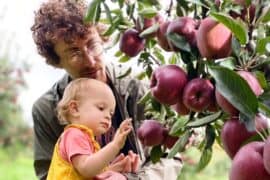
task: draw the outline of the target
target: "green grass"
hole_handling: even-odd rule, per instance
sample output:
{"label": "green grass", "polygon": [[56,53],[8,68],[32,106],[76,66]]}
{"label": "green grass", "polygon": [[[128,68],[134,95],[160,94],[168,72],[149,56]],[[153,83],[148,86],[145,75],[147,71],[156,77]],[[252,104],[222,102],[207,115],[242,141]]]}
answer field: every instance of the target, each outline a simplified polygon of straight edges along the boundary
{"label": "green grass", "polygon": [[[207,164],[206,168],[199,172],[195,172],[195,165],[190,165],[186,164],[183,168],[181,173],[182,173],[180,180],[228,180],[228,176],[230,167],[231,165],[231,161],[225,152],[221,148],[216,145],[214,145],[212,158],[208,165]],[[199,160],[200,156],[200,152],[194,148],[192,148],[185,152],[185,156],[189,158],[190,158],[197,163]]]}
{"label": "green grass", "polygon": [[11,147],[5,148],[1,148],[0,151],[0,167],[1,171],[0,175],[0,179],[15,180],[20,180],[24,179],[31,180],[35,180],[37,179],[34,172],[33,165],[32,154],[32,150],[29,148],[23,148],[19,146],[13,146]]}
{"label": "green grass", "polygon": [[[15,180],[20,180],[24,179],[29,180],[35,180],[37,179],[34,173],[32,155],[33,153],[31,148],[24,148],[18,145],[17,146],[13,146],[6,149],[0,148],[0,169],[2,173],[0,173],[0,179]],[[186,165],[182,170],[182,175],[180,179],[181,180],[227,180],[228,178],[229,169],[231,164],[230,160],[223,150],[216,146],[215,146],[213,150],[213,154],[212,158],[210,162],[206,168],[200,172],[195,172],[195,165]],[[194,147],[185,152],[185,157],[189,157],[197,163],[200,157],[200,153]]]}

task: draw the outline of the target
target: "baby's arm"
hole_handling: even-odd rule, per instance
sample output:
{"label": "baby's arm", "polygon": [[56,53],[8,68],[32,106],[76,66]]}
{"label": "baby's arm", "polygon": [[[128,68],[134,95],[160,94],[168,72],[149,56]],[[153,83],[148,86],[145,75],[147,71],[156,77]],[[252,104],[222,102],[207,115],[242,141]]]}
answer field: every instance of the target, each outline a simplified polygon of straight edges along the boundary
{"label": "baby's arm", "polygon": [[127,136],[131,130],[133,128],[130,121],[132,120],[128,119],[124,121],[123,121],[118,129],[112,142],[109,143],[99,151],[93,154],[89,155],[75,155],[71,160],[74,167],[83,177],[88,178],[93,177],[100,173],[104,167],[106,167],[115,157],[123,146],[125,142]]}

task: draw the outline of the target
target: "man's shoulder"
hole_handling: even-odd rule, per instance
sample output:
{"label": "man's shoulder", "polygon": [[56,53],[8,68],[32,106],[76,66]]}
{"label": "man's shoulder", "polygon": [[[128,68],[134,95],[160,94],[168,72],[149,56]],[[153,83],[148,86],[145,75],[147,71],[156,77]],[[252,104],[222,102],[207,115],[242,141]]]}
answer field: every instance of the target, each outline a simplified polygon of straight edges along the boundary
{"label": "man's shoulder", "polygon": [[55,83],[53,85],[49,90],[42,95],[33,103],[33,108],[32,106],[33,111],[37,110],[39,109],[43,111],[47,109],[54,109],[57,103],[61,98],[62,94],[67,83],[66,82],[66,74],[64,77]]}

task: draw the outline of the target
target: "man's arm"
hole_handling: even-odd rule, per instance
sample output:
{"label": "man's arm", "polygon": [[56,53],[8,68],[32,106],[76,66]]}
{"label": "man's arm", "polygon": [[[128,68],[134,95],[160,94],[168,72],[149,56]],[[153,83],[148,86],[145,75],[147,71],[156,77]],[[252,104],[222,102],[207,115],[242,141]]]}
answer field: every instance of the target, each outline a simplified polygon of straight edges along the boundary
{"label": "man's arm", "polygon": [[34,167],[36,174],[40,180],[42,180],[46,179],[54,147],[55,144],[58,138],[58,134],[57,131],[59,131],[59,126],[57,122],[57,120],[55,120],[55,114],[51,107],[51,105],[47,102],[45,100],[39,99],[33,106],[32,110],[32,114],[34,125]]}

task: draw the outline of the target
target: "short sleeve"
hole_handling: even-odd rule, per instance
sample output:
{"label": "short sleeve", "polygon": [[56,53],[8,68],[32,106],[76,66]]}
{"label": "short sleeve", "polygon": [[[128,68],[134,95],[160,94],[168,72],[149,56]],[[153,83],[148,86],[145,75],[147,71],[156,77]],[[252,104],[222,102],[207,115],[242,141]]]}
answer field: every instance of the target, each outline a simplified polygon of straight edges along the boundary
{"label": "short sleeve", "polygon": [[70,163],[71,163],[71,158],[75,155],[89,155],[93,153],[93,147],[91,143],[90,144],[88,135],[79,129],[75,128],[68,128],[62,135],[59,144],[59,151],[62,158]]}

